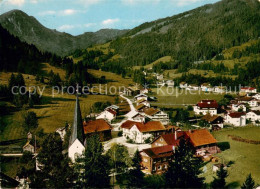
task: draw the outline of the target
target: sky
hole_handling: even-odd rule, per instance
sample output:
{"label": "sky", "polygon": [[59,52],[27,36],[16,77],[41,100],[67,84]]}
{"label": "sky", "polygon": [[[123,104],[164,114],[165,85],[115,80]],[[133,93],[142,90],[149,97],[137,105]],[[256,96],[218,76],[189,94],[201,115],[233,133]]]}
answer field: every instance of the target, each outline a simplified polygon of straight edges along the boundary
{"label": "sky", "polygon": [[0,0],[0,14],[1,14],[14,9],[18,9],[23,11],[29,15],[34,17],[42,24],[46,27],[51,29],[55,29],[62,32],[66,32],[73,35],[77,35],[91,31],[97,31],[104,28],[123,29],[131,29],[145,22],[152,21],[157,19],[175,15],[195,8],[207,4],[216,2],[219,0]]}

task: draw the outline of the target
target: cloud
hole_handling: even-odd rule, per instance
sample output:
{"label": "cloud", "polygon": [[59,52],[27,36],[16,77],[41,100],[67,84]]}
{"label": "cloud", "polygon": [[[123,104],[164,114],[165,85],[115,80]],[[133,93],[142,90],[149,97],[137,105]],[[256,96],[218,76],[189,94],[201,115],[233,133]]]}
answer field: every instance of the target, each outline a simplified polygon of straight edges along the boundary
{"label": "cloud", "polygon": [[50,15],[65,16],[73,15],[78,13],[85,12],[83,11],[72,9],[67,9],[58,11],[49,10],[37,13],[39,14],[37,15],[43,16]]}
{"label": "cloud", "polygon": [[104,0],[75,0],[75,2],[82,5],[87,7],[92,5],[100,3],[106,1]]}
{"label": "cloud", "polygon": [[178,6],[184,6],[198,2],[202,1],[203,0],[171,0],[174,2],[172,3],[177,3]]}
{"label": "cloud", "polygon": [[142,3],[151,3],[156,4],[162,1],[163,2],[162,0],[121,0],[121,2],[125,5],[138,5]]}
{"label": "cloud", "polygon": [[67,9],[65,10],[59,11],[59,14],[64,15],[72,15],[78,12],[77,10],[71,9]]}
{"label": "cloud", "polygon": [[9,5],[20,6],[22,6],[25,2],[25,0],[6,0],[5,3]]}
{"label": "cloud", "polygon": [[83,27],[87,28],[92,27],[98,25],[95,23],[86,23],[88,24],[84,24]]}
{"label": "cloud", "polygon": [[115,19],[109,19],[102,21],[102,25],[106,26],[110,26],[120,21],[121,20],[117,18]]}
{"label": "cloud", "polygon": [[73,25],[66,24],[64,25],[63,25],[59,27],[58,28],[59,31],[63,31],[70,30],[76,27]]}
{"label": "cloud", "polygon": [[51,15],[55,15],[56,13],[56,11],[50,10],[46,10],[48,11],[39,12],[39,15],[42,16]]}

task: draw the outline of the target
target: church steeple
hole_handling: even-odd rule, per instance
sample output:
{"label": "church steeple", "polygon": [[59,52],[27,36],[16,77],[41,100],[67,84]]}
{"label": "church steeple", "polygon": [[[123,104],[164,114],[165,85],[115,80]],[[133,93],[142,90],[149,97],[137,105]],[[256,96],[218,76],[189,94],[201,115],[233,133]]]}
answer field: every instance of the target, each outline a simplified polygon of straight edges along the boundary
{"label": "church steeple", "polygon": [[84,146],[84,132],[82,119],[81,115],[80,106],[79,102],[78,95],[76,95],[76,101],[74,115],[74,119],[72,128],[71,133],[70,143],[69,145],[70,147],[77,138]]}

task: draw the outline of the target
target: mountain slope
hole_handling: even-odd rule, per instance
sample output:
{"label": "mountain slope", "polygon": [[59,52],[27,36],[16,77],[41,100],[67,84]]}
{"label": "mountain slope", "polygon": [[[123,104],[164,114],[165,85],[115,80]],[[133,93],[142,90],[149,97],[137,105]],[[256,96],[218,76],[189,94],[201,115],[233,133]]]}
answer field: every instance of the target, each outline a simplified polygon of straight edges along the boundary
{"label": "mountain slope", "polygon": [[145,65],[165,56],[171,56],[173,59],[178,60],[181,66],[187,65],[191,62],[199,60],[210,59],[223,50],[223,49],[244,43],[252,39],[257,39],[260,35],[260,2],[257,0],[223,0],[214,4],[209,4],[174,16],[143,24],[133,29],[126,34],[127,37],[118,39],[111,43],[111,47],[116,49],[116,53],[120,54],[124,58],[125,62],[134,65]]}
{"label": "mountain slope", "polygon": [[77,49],[86,48],[93,44],[104,43],[108,40],[114,39],[118,36],[123,34],[128,30],[123,30],[105,29],[95,32],[88,32],[81,35],[75,36],[62,32],[57,32],[59,31],[49,29],[40,24],[34,17],[28,15],[21,11],[17,10],[13,10],[3,14],[0,17],[0,24],[5,28],[12,34],[19,37],[23,41],[27,42],[29,44],[33,44],[41,50],[52,52],[58,55],[66,55]]}

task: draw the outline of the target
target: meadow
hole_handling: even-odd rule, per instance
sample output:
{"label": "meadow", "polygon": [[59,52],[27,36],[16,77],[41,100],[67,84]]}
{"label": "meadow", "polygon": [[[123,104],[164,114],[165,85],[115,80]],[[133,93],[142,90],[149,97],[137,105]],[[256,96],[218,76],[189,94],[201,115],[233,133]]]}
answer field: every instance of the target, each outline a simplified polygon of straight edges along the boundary
{"label": "meadow", "polygon": [[[232,140],[227,135],[234,135],[242,137],[242,138],[256,140],[260,141],[260,127],[252,126],[248,126],[246,127],[237,128],[221,129],[223,130],[213,132],[214,137],[216,138],[218,142],[228,142],[230,145],[230,149],[225,150],[218,154],[215,155],[220,158],[221,163],[227,164],[230,162],[232,162],[231,166],[228,169],[228,176],[226,180],[229,184],[230,188],[234,188],[243,183],[246,179],[247,175],[251,173],[256,183],[256,184],[260,184],[260,145],[250,144],[245,143]],[[212,172],[212,163],[208,163],[207,168],[207,173],[205,173],[207,183],[213,181],[213,174],[215,177],[215,173]]]}

